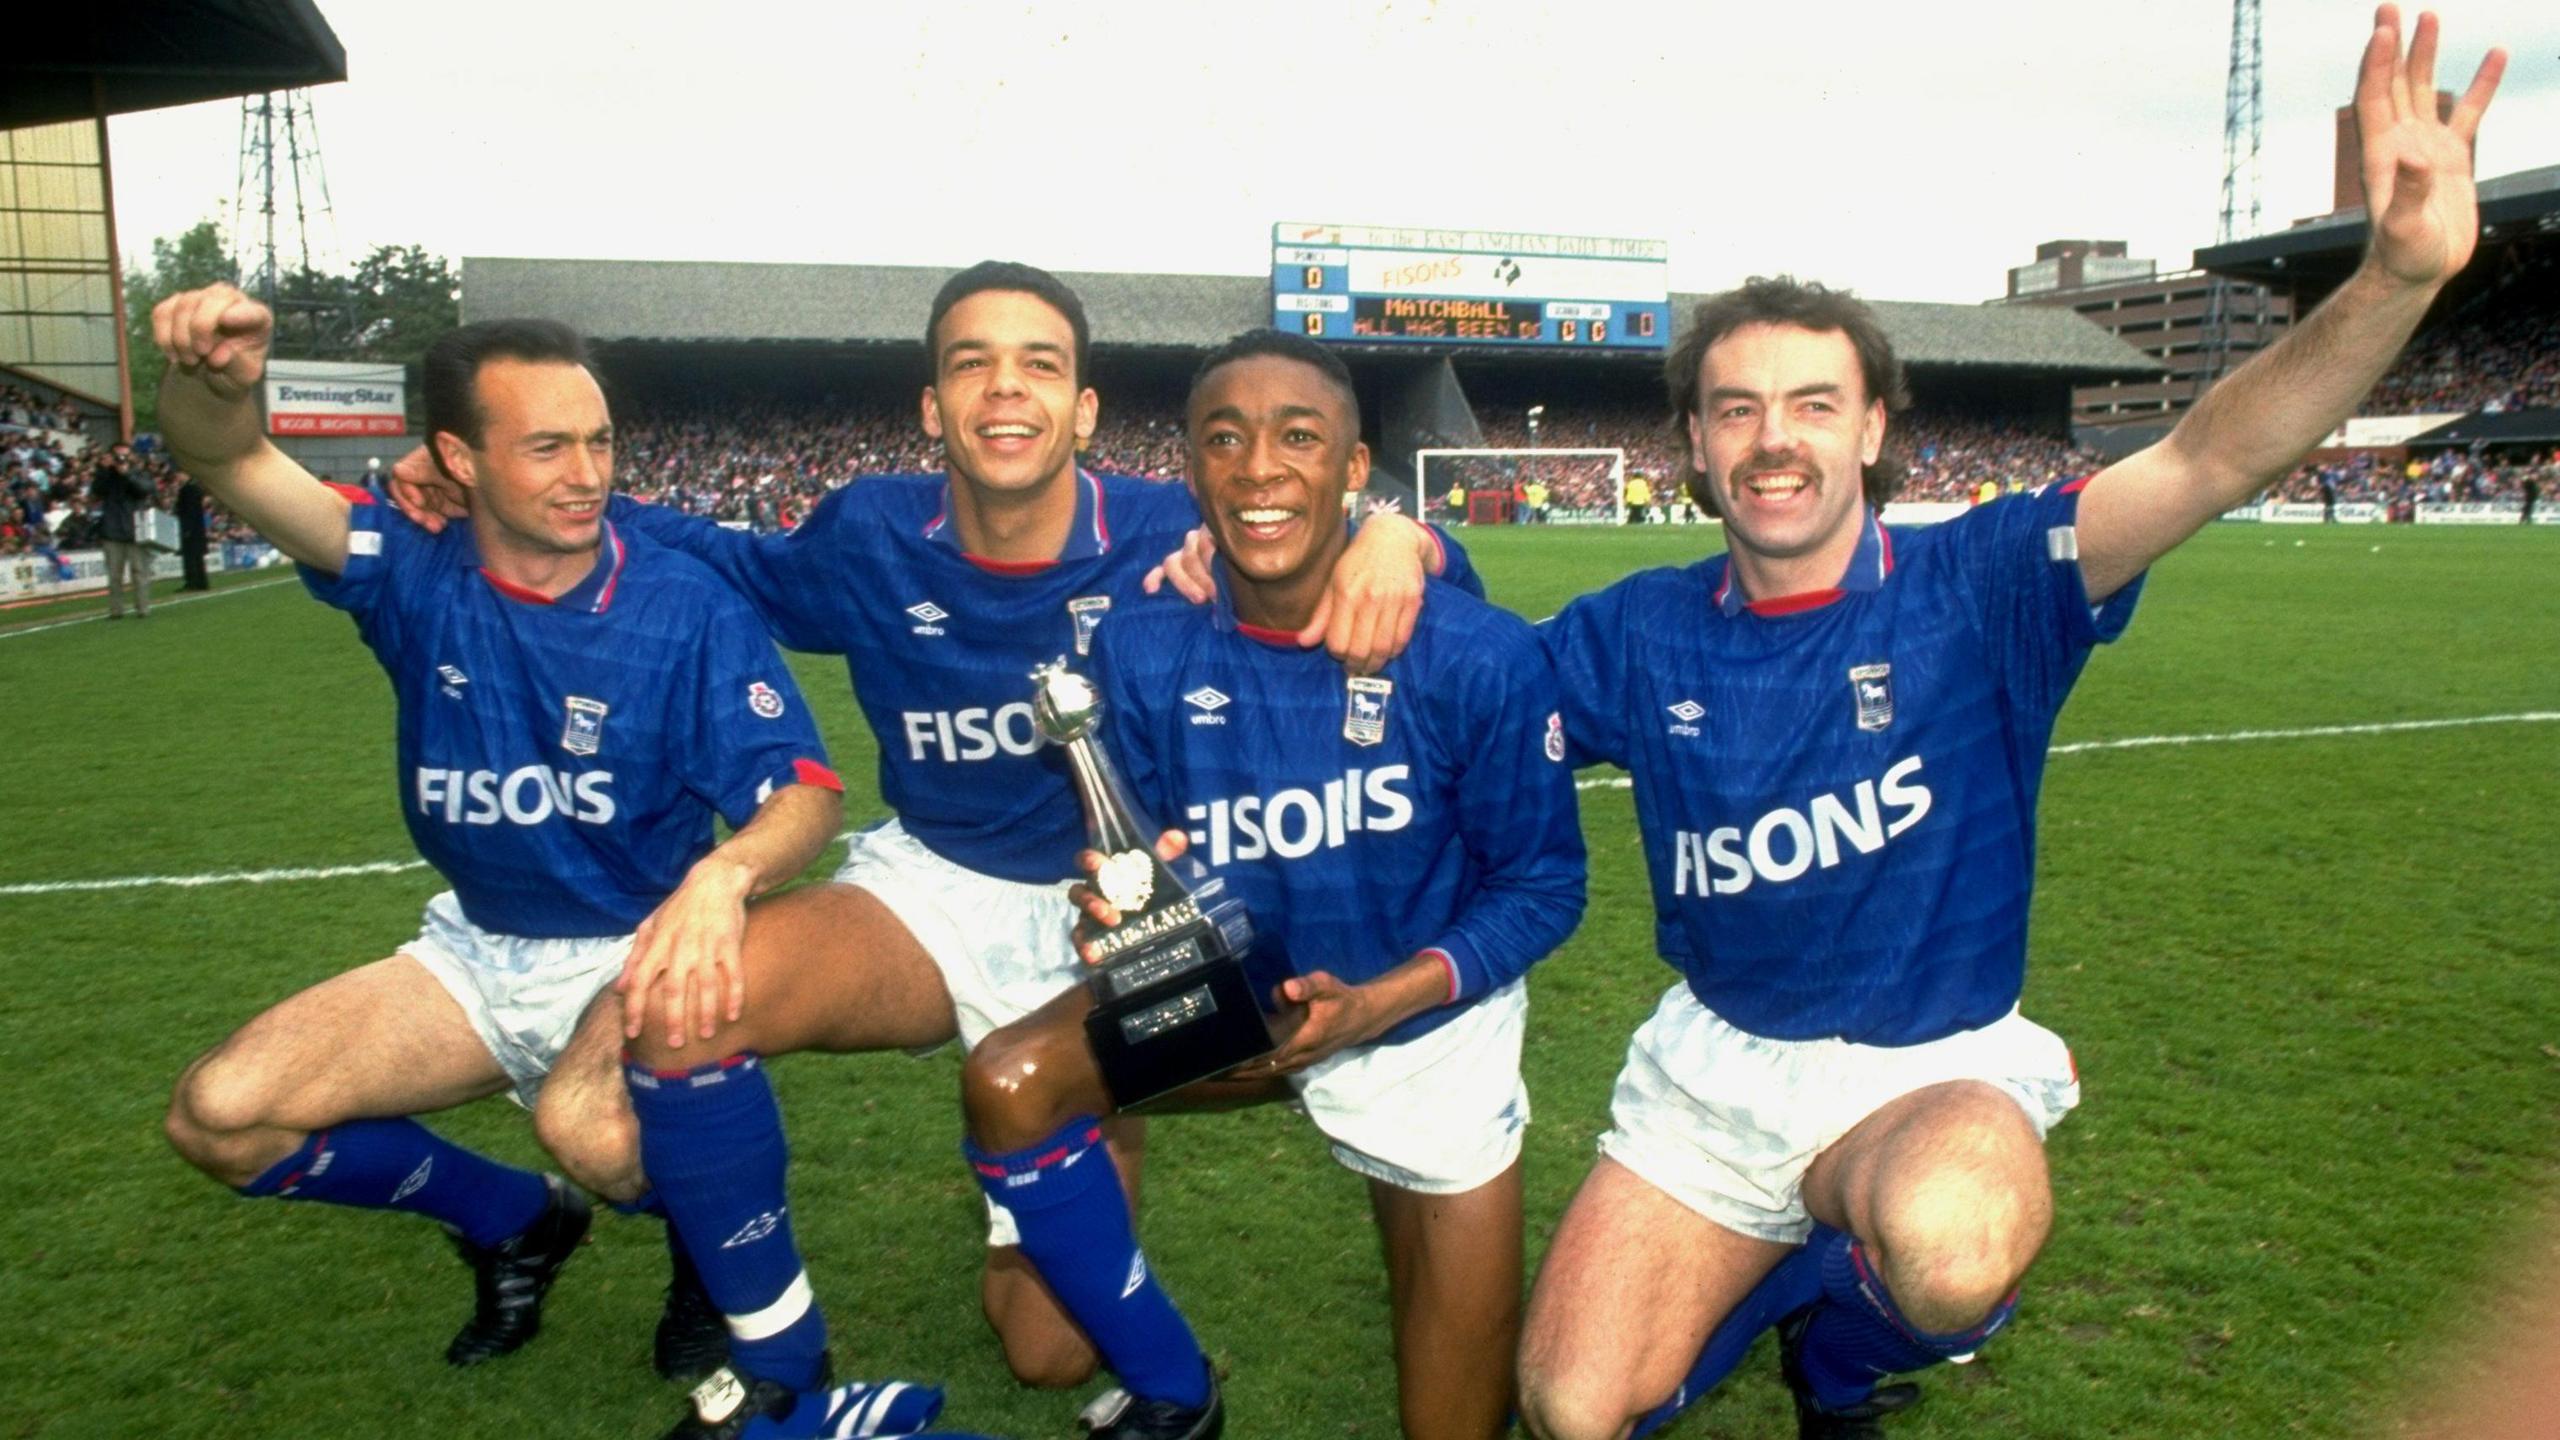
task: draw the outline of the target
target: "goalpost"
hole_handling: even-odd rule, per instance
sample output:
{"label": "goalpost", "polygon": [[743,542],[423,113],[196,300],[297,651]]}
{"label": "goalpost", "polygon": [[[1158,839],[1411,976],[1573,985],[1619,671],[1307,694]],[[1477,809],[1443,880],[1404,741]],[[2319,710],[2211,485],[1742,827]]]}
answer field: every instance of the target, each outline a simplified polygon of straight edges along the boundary
{"label": "goalpost", "polygon": [[[1485,524],[1515,523],[1624,524],[1626,454],[1621,448],[1537,448],[1428,448],[1415,451],[1417,486],[1426,516],[1446,523]],[[1462,492],[1462,504],[1452,505],[1452,491]],[[1543,495],[1543,507],[1531,504]]]}

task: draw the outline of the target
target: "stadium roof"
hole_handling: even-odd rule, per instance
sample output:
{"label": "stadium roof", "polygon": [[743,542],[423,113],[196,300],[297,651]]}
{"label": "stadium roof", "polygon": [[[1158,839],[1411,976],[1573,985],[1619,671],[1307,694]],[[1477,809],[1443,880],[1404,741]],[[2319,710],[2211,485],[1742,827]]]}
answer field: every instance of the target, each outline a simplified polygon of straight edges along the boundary
{"label": "stadium roof", "polygon": [[14,23],[0,49],[0,128],[16,128],[200,102],[344,80],[347,73],[344,49],[312,0],[194,0],[182,6],[143,0],[108,0],[92,4],[50,4]]}
{"label": "stadium roof", "polygon": [[[598,261],[466,257],[462,263],[465,320],[535,315],[562,320],[604,341],[805,341],[922,345],[922,325],[936,291],[955,270],[937,267],[672,261]],[[1060,273],[1088,305],[1095,344],[1201,348],[1267,320],[1268,281],[1258,277]]]}
{"label": "stadium roof", "polygon": [[[950,269],[933,267],[662,261],[612,261],[466,257],[463,262],[463,305],[466,320],[537,314],[566,321],[599,341],[921,343],[921,322]],[[2049,369],[2093,375],[2157,373],[2158,364],[2073,312],[2055,308],[1880,302],[1875,306],[1907,363]],[[1096,345],[1198,350],[1269,320],[1269,282],[1265,277],[1063,272],[1088,305]],[[1702,296],[1674,294],[1674,310],[1683,310]]]}
{"label": "stadium roof", "polygon": [[[2240,279],[2275,285],[2291,284],[2321,292],[2343,280],[2361,259],[2369,231],[2366,208],[2358,206],[2304,221],[2282,231],[2201,249],[2193,254],[2196,268]],[[2560,224],[2560,165],[2550,165],[2481,181],[2478,187],[2484,250],[2515,236]]]}
{"label": "stadium roof", "polygon": [[[2156,376],[2162,372],[2162,364],[2066,307],[1871,301],[1902,360],[1913,365],[2053,369],[2091,376]],[[1675,308],[1684,309],[1694,297],[1674,295]]]}
{"label": "stadium roof", "polygon": [[2465,415],[2410,437],[2408,445],[2504,444],[2560,441],[2560,409],[2549,408],[2534,410],[2491,412],[2486,411]]}

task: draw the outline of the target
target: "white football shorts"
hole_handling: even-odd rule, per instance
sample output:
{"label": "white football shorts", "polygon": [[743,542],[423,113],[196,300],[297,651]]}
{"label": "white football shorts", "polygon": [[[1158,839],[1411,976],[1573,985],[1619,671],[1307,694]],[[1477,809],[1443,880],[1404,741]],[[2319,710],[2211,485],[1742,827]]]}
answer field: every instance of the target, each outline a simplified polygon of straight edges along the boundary
{"label": "white football shorts", "polygon": [[[1426,1194],[1463,1194],[1495,1179],[1519,1157],[1531,1105],[1519,1067],[1528,1005],[1524,982],[1514,980],[1437,1029],[1401,1044],[1365,1046],[1339,1053],[1289,1078],[1298,1092],[1296,1104],[1328,1139],[1333,1157],[1346,1169],[1400,1188]],[[1019,1232],[1009,1211],[989,1200],[989,1246],[1017,1245]]]}
{"label": "white football shorts", "polygon": [[926,848],[893,819],[856,834],[833,881],[861,887],[882,901],[940,969],[952,1001],[963,1046],[971,1050],[990,1032],[1031,1012],[1079,979],[1085,969],[1071,942],[1075,913],[1066,898],[1067,881],[1033,885],[991,877],[959,865]]}
{"label": "white football shorts", "polygon": [[1528,1007],[1525,982],[1514,980],[1431,1032],[1399,1044],[1362,1046],[1339,1053],[1292,1077],[1300,1106],[1331,1143],[1333,1158],[1354,1172],[1404,1189],[1429,1194],[1462,1194],[1494,1179],[1519,1156],[1531,1106],[1519,1066]]}
{"label": "white football shorts", "polygon": [[512,1081],[512,1098],[530,1110],[542,1085],[596,996],[618,979],[632,944],[630,935],[586,938],[531,938],[484,930],[466,919],[453,892],[447,891],[428,901],[419,935],[400,949],[428,969],[464,1010],[478,1036]]}
{"label": "white football shorts", "polygon": [[1958,1079],[1990,1083],[2017,1102],[2041,1138],[2079,1102],[2077,1069],[2062,1039],[2013,1011],[1989,1025],[1917,1045],[1888,1048],[1834,1039],[1787,1041],[1745,1033],[1702,1006],[1684,983],[1675,983],[1631,1041],[1612,1101],[1612,1127],[1599,1141],[1601,1152],[1711,1221],[1747,1236],[1788,1244],[1802,1242],[1811,1226],[1800,1190],[1813,1160],[1869,1115],[1901,1095]]}

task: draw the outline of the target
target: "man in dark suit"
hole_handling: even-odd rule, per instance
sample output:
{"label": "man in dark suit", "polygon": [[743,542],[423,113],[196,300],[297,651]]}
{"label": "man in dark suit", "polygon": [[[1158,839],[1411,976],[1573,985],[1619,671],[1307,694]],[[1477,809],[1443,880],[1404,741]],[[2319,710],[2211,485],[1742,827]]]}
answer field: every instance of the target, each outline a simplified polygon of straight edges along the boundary
{"label": "man in dark suit", "polygon": [[205,493],[191,475],[184,478],[176,494],[176,517],[178,521],[183,572],[182,589],[186,591],[205,591],[210,589],[207,567],[207,536],[205,512]]}

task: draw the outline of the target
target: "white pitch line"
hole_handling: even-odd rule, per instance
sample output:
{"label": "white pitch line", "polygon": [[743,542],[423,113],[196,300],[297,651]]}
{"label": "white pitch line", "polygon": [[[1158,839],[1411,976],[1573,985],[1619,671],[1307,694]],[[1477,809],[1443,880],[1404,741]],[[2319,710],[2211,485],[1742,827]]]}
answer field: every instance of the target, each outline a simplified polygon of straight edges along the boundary
{"label": "white pitch line", "polygon": [[[2236,731],[2186,735],[2145,736],[2050,746],[2048,757],[2126,749],[2395,733],[2504,724],[2560,722],[2560,711],[2536,711],[2499,715],[2346,725]],[[1630,789],[1631,778],[1620,776],[1577,781],[1577,790]]]}
{"label": "white pitch line", "polygon": [[[160,609],[251,592],[291,582],[294,577],[286,577],[227,587],[207,593],[174,595],[155,601],[155,608]],[[0,630],[0,640],[47,632],[78,625],[102,622],[108,617],[102,612],[14,629]]]}
{"label": "white pitch line", "polygon": [[2151,736],[2075,743],[2050,747],[2048,755],[2076,754],[2097,751],[2214,743],[2395,733],[2501,724],[2560,722],[2560,712],[2538,711],[2501,715],[2282,729],[2248,730],[2189,736]]}
{"label": "white pitch line", "polygon": [[[396,874],[428,868],[423,859],[400,862],[370,862],[337,866],[281,868],[173,876],[139,876],[89,880],[0,884],[0,897],[161,887],[190,888],[228,884],[262,884]],[[849,830],[836,837],[834,844],[842,844],[859,831]]]}
{"label": "white pitch line", "polygon": [[[2347,725],[2240,731],[2081,742],[2051,747],[2048,755],[2068,755],[2098,751],[2252,741],[2383,734],[2504,724],[2560,722],[2560,711],[2536,711],[2500,715]],[[173,876],[141,876],[79,881],[35,882],[0,885],[0,897],[160,887],[191,888],[227,884],[257,884],[395,874],[425,868],[425,862],[414,860],[320,867],[304,867]],[[1622,776],[1578,781],[1577,790],[1629,789],[1632,779]],[[857,831],[848,831],[836,838],[839,844]]]}
{"label": "white pitch line", "polygon": [[337,866],[284,868],[173,876],[141,876],[91,880],[23,883],[0,886],[0,896],[119,890],[156,887],[190,888],[228,884],[255,884],[393,874],[426,868],[424,860],[400,862],[374,862]]}

